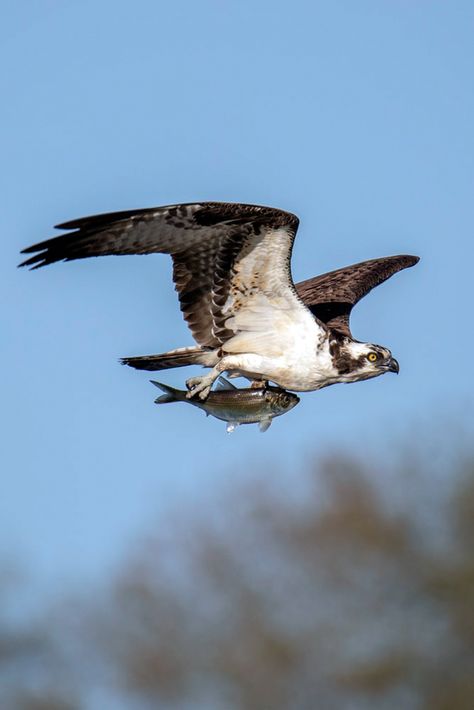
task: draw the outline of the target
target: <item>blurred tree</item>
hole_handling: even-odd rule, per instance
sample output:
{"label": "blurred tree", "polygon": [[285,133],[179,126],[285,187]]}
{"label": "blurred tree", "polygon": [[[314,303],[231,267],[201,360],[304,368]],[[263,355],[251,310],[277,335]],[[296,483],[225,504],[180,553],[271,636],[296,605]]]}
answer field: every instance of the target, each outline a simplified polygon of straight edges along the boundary
{"label": "blurred tree", "polygon": [[[177,512],[138,548],[99,600],[87,603],[79,614],[70,606],[64,614],[79,620],[71,626],[57,615],[54,623],[64,629],[62,663],[69,667],[60,684],[51,681],[58,666],[58,647],[42,626],[0,633],[0,668],[6,657],[22,659],[24,689],[17,683],[18,710],[97,708],[274,710],[472,710],[474,703],[474,457],[436,464],[436,477],[432,460],[405,459],[399,465],[387,459],[375,467],[338,454],[293,474],[290,484],[276,487],[274,479],[263,484],[261,475],[245,487],[231,482],[202,513]],[[32,687],[42,687],[42,695],[29,696]],[[72,692],[63,693],[64,680],[71,684]],[[31,685],[33,668],[41,682]],[[81,687],[82,702],[73,701]],[[91,699],[100,690],[99,702]],[[29,667],[25,659],[36,659]]]}
{"label": "blurred tree", "polygon": [[14,600],[25,581],[13,566],[5,564],[0,574],[0,709],[5,710],[76,710],[80,705],[71,698],[76,697],[72,675],[67,673],[63,649],[58,646],[57,640],[48,625],[48,619],[46,613],[41,620],[30,614],[25,618],[18,608],[14,609]]}
{"label": "blurred tree", "polygon": [[[158,538],[129,565],[115,585],[108,620],[103,627],[103,643],[126,691],[131,691],[156,707],[209,707],[245,709],[382,708],[466,709],[474,707],[474,559],[472,555],[474,528],[474,460],[451,472],[458,489],[449,499],[428,503],[423,516],[398,493],[399,504],[396,510],[383,490],[386,470],[369,470],[367,465],[337,456],[313,467],[304,481],[294,480],[306,493],[300,500],[276,495],[271,486],[238,491],[236,485],[219,501],[221,514],[204,520],[174,520],[175,536],[171,545]],[[427,502],[429,462],[424,463],[425,470],[412,476],[409,494]]]}

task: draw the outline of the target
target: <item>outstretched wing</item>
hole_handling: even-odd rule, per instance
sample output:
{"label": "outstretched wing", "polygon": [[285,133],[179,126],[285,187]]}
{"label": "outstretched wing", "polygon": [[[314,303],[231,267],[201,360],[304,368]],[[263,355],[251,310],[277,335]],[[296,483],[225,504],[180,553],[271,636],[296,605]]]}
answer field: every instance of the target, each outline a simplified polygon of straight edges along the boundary
{"label": "outstretched wing", "polygon": [[251,333],[254,340],[274,337],[274,329],[282,323],[277,319],[280,311],[297,314],[296,322],[307,319],[315,326],[314,318],[296,295],[290,272],[291,251],[298,224],[298,218],[290,213],[267,207],[239,204],[207,202],[120,212],[88,217],[61,224],[58,228],[73,231],[29,247],[22,252],[33,255],[21,264],[34,269],[55,262],[105,255],[165,253],[170,254],[173,260],[173,279],[179,295],[181,309],[196,341],[202,346],[216,348],[232,339],[235,353],[236,337]]}
{"label": "outstretched wing", "polygon": [[317,319],[326,324],[329,328],[337,330],[346,335],[351,336],[349,321],[351,310],[355,304],[375,287],[382,283],[398,271],[414,265],[420,260],[418,256],[400,255],[365,261],[300,282],[294,286],[299,296]]}

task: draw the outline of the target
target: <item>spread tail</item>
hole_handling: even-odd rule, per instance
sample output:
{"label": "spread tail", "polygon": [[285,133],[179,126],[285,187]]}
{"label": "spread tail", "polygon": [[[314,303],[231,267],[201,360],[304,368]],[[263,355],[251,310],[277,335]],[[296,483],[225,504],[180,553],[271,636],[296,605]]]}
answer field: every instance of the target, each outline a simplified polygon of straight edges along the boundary
{"label": "spread tail", "polygon": [[199,347],[186,347],[169,351],[165,353],[145,356],[127,357],[121,359],[122,364],[130,366],[136,369],[153,371],[199,364],[206,366],[213,366],[217,361],[215,351]]}

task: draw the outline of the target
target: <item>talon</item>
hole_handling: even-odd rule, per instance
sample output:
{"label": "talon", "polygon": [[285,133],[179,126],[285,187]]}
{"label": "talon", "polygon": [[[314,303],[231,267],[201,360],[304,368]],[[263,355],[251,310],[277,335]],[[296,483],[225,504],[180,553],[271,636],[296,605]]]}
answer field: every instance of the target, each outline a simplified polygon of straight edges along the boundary
{"label": "talon", "polygon": [[196,386],[186,394],[186,399],[191,399],[196,397],[203,401],[208,397],[211,390],[211,386],[203,386],[203,388]]}
{"label": "talon", "polygon": [[186,381],[186,385],[189,391],[187,392],[186,397],[188,400],[197,396],[201,400],[205,400],[208,396],[211,390],[212,382],[209,384],[208,378],[204,377],[194,377],[196,378],[191,378]]}
{"label": "talon", "polygon": [[192,390],[201,382],[203,378],[201,377],[192,377],[194,378],[189,378],[186,382],[186,386],[188,390]]}

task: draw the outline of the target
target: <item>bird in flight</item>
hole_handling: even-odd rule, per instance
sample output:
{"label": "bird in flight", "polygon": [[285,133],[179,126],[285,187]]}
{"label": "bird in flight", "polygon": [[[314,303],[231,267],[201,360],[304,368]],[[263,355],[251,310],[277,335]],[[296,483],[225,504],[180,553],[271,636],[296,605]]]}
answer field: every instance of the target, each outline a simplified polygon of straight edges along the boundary
{"label": "bird in flight", "polygon": [[196,342],[195,346],[180,348],[156,355],[123,358],[123,363],[142,370],[158,370],[198,364],[211,369],[208,374],[187,380],[188,396],[206,399],[215,380],[224,372],[250,379],[257,386],[270,381],[287,390],[312,391],[337,383],[349,383],[399,371],[399,364],[386,347],[354,340],[350,331],[349,318],[353,306],[372,289],[397,272],[418,263],[418,257],[407,255],[392,256],[359,263],[294,284],[290,268],[291,253],[299,221],[295,215],[276,208],[234,203],[204,202],[143,209],[90,216],[57,225],[68,232],[26,248],[22,253],[33,254],[20,265],[35,269],[56,262],[106,255],[165,253],[172,255],[173,277],[182,312]]}

